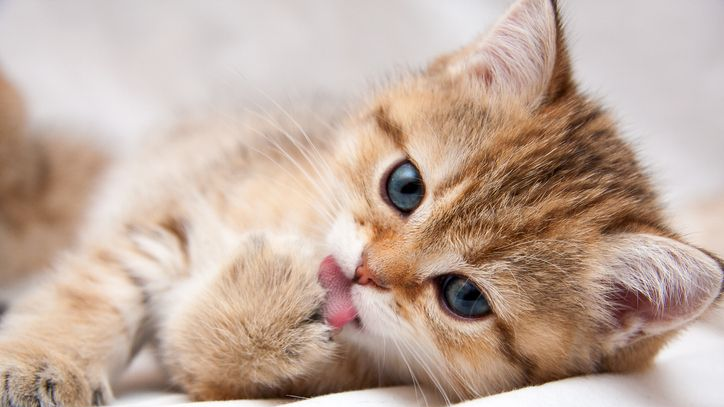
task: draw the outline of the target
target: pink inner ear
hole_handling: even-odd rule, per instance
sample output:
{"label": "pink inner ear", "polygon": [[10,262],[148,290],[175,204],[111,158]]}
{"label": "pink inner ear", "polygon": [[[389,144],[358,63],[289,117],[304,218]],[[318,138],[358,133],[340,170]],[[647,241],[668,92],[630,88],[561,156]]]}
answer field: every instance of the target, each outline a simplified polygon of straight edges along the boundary
{"label": "pink inner ear", "polygon": [[614,308],[613,315],[619,323],[624,323],[630,316],[635,316],[646,321],[654,322],[670,320],[687,314],[685,307],[680,306],[668,307],[672,302],[668,299],[664,300],[665,304],[664,307],[654,304],[651,300],[641,293],[631,290],[620,284],[616,284],[612,300],[614,303]]}
{"label": "pink inner ear", "polygon": [[525,103],[537,103],[549,85],[557,56],[558,29],[554,8],[550,0],[519,0],[510,10],[507,15],[500,20],[487,35],[464,49],[458,55],[448,67],[448,71],[454,74],[463,73],[478,79],[490,95],[519,98]]}
{"label": "pink inner ear", "polygon": [[613,251],[607,261],[607,266],[613,272],[612,291],[607,298],[611,301],[612,315],[620,329],[631,331],[627,335],[655,334],[678,328],[702,314],[712,303],[721,290],[722,272],[717,262],[707,255],[695,248],[675,240],[653,235],[639,234],[621,234],[611,247]]}

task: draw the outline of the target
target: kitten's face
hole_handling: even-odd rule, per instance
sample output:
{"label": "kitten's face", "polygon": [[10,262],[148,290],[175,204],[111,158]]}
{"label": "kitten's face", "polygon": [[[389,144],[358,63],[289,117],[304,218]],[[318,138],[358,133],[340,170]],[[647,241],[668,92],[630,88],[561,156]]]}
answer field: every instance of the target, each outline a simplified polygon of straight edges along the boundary
{"label": "kitten's face", "polygon": [[[556,212],[572,207],[577,194],[553,198],[545,195],[561,185],[527,186],[523,174],[539,177],[538,160],[544,160],[548,169],[561,158],[554,153],[556,140],[543,135],[563,126],[555,119],[532,115],[510,103],[501,108],[464,90],[461,84],[419,77],[385,95],[347,131],[355,133],[344,155],[349,161],[344,167],[345,203],[330,238],[335,258],[350,279],[364,256],[373,283],[353,285],[351,295],[361,323],[348,325],[347,334],[373,350],[390,356],[401,351],[410,364],[418,366],[417,376],[425,378],[424,364],[451,396],[484,394],[543,379],[530,370],[543,363],[546,375],[565,372],[569,351],[577,349],[572,356],[589,353],[590,342],[575,332],[596,329],[583,305],[597,294],[588,292],[586,270],[591,248],[586,240],[589,226],[564,225],[577,220]],[[405,181],[417,169],[422,187],[412,184],[407,198],[392,180],[393,175]],[[550,151],[555,157],[544,157]]]}
{"label": "kitten's face", "polygon": [[[520,1],[486,40],[439,60],[426,73],[410,78],[382,95],[344,130],[349,136],[338,152],[339,208],[328,241],[332,255],[344,275],[358,283],[351,286],[352,301],[359,321],[345,325],[343,335],[402,370],[412,369],[417,379],[442,389],[450,398],[466,398],[586,372],[617,368],[606,358],[638,339],[663,334],[696,316],[711,303],[721,284],[721,271],[712,260],[680,243],[672,243],[662,251],[681,249],[709,270],[700,278],[711,286],[695,299],[682,299],[687,317],[655,332],[645,324],[667,319],[658,314],[647,319],[631,303],[629,281],[612,278],[611,264],[621,261],[625,238],[641,244],[634,260],[646,262],[644,235],[669,245],[669,239],[652,236],[670,234],[663,224],[653,196],[630,151],[618,138],[612,125],[598,107],[579,96],[571,84],[552,5],[547,1]],[[509,45],[514,34],[506,25],[530,25],[513,52],[495,54],[496,36],[503,36]],[[639,290],[633,296],[635,304],[646,294]],[[504,59],[518,54],[515,62]]]}

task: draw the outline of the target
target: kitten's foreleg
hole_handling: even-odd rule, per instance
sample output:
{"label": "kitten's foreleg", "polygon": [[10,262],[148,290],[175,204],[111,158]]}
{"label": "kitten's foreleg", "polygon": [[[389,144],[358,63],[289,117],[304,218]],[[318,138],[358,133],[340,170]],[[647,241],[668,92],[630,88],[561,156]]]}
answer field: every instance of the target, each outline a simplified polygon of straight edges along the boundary
{"label": "kitten's foreleg", "polygon": [[90,251],[81,255],[68,255],[58,264],[56,272],[43,284],[11,307],[3,319],[0,331],[0,405],[20,407],[29,406],[75,406],[100,405],[111,398],[109,383],[112,376],[123,368],[131,357],[145,313],[143,292],[124,269],[104,251]]}
{"label": "kitten's foreleg", "polygon": [[177,306],[166,321],[161,321],[159,334],[162,358],[175,383],[179,384],[195,400],[270,397],[278,397],[305,392],[304,381],[319,374],[334,356],[336,345],[330,340],[331,328],[322,321],[320,310],[324,297],[323,290],[316,280],[319,260],[302,240],[275,236],[268,234],[249,234],[242,238],[237,249],[222,268],[194,277],[196,281],[178,292]]}

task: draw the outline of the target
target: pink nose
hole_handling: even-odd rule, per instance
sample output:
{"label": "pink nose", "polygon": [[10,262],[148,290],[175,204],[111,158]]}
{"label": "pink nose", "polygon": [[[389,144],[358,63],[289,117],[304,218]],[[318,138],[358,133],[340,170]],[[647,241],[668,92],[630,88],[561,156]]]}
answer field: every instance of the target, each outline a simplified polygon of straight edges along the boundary
{"label": "pink nose", "polygon": [[367,256],[366,252],[363,252],[360,263],[357,267],[355,271],[354,281],[358,284],[363,285],[372,284],[377,287],[382,288],[387,288],[380,280],[375,274],[372,269],[368,265]]}

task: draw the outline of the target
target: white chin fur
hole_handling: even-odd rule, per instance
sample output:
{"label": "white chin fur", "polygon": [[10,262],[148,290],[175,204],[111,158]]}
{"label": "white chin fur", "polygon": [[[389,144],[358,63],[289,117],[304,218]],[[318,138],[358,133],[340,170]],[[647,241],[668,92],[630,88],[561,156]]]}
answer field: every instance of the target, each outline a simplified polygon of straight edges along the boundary
{"label": "white chin fur", "polygon": [[363,331],[371,335],[378,337],[384,337],[393,334],[390,328],[399,325],[396,320],[399,318],[392,310],[391,304],[392,300],[390,294],[380,292],[374,288],[362,286],[354,286],[352,289],[352,299],[363,327]]}

